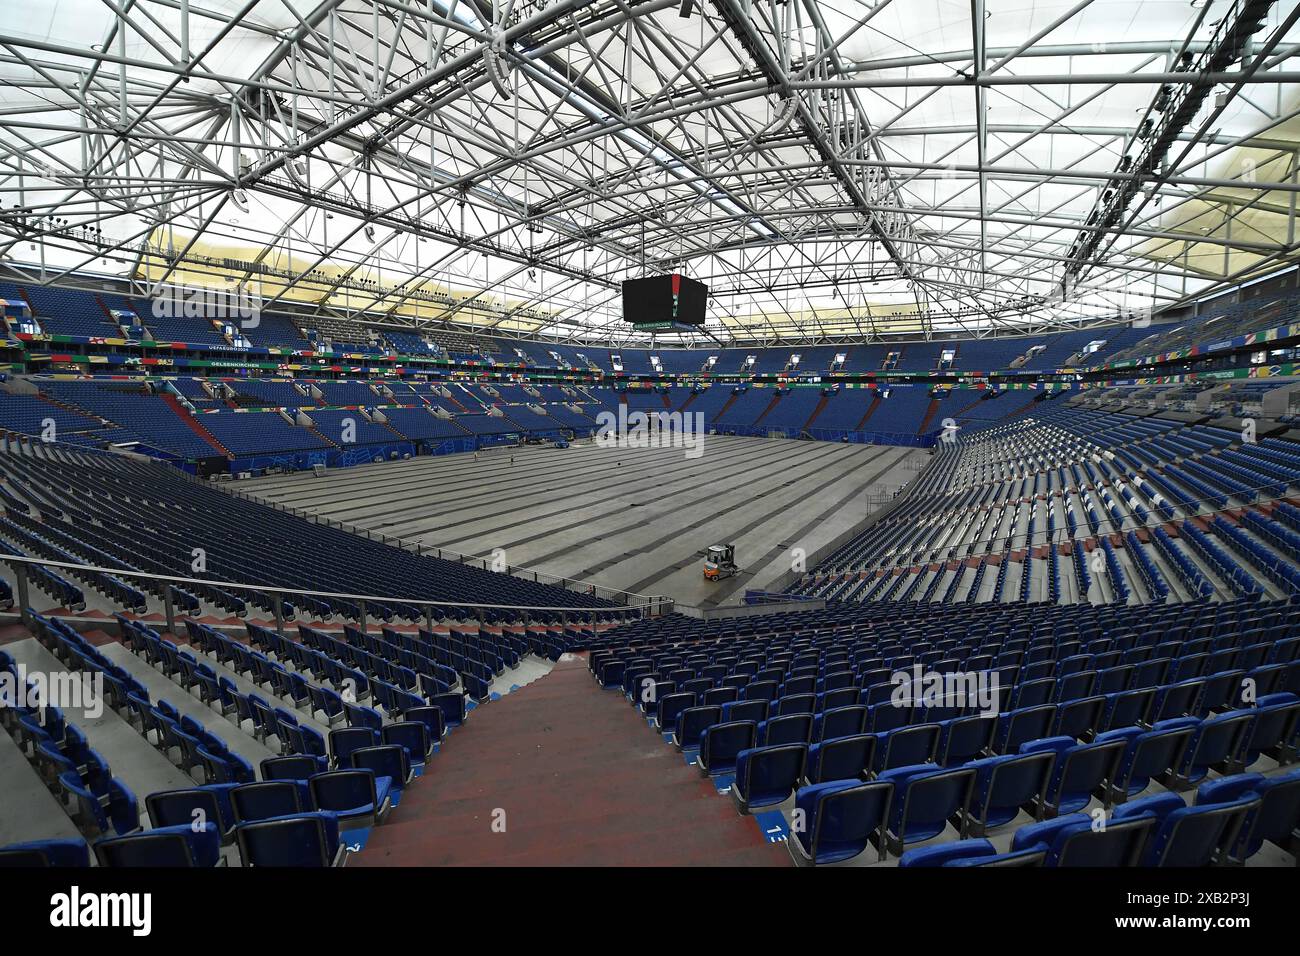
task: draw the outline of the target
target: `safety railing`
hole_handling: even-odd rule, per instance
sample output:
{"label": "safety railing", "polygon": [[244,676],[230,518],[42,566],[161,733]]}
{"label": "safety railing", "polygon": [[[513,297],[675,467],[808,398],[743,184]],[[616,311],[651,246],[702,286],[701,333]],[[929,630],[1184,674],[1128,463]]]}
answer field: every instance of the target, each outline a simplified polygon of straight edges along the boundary
{"label": "safety railing", "polygon": [[[433,557],[492,572],[507,574],[525,581],[562,588],[572,592],[595,597],[625,608],[648,607],[664,608],[658,613],[670,613],[674,602],[670,596],[642,594],[578,579],[552,574],[535,569],[511,565],[495,557],[484,557],[465,554],[371,531],[351,523],[329,519],[295,507],[267,500],[241,489],[205,480],[178,469],[170,469],[169,473],[187,482],[209,488],[217,487],[235,496],[320,524],[346,531],[352,534],[424,557]],[[0,428],[0,450],[8,450],[10,441],[21,442],[33,454],[38,447],[48,452],[56,448],[68,453],[106,454],[106,452],[52,442],[43,442],[27,434]]]}
{"label": "safety railing", "polygon": [[464,609],[481,616],[489,612],[515,613],[527,618],[542,614],[559,615],[561,624],[570,619],[593,614],[612,614],[629,620],[636,612],[652,617],[673,611],[672,600],[664,599],[636,605],[598,607],[512,605],[322,591],[160,574],[21,555],[0,554],[0,564],[12,568],[15,580],[14,600],[21,620],[27,625],[36,611],[31,600],[32,583],[29,568],[35,566],[79,575],[100,574],[161,584],[167,631],[174,633],[181,619],[195,615],[177,613],[174,588],[209,587],[235,593],[248,592],[269,596],[277,632],[284,633],[286,618],[284,605],[302,597],[349,602],[358,608],[357,624],[362,633],[367,632],[371,616],[366,606],[406,605],[421,608],[426,629],[435,628],[435,610]]}

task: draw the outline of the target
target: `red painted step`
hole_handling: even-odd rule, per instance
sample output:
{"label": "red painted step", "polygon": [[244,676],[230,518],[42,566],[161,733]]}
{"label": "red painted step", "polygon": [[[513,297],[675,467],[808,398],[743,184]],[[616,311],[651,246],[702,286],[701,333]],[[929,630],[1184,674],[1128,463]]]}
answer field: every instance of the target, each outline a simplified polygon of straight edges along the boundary
{"label": "red painted step", "polygon": [[739,393],[732,392],[734,393],[732,394],[722,408],[713,418],[711,422],[717,422],[726,412],[739,397]]}
{"label": "red painted step", "polygon": [[854,430],[861,431],[879,406],[881,400],[880,395],[878,390],[873,390],[873,398],[866,412],[863,417],[858,423]]}
{"label": "red painted step", "polygon": [[940,405],[940,400],[936,399],[932,399],[915,434],[920,435],[924,434]]}
{"label": "red painted step", "polygon": [[822,412],[827,405],[829,400],[829,396],[823,395],[810,416],[803,426],[803,431],[812,427],[815,420]]}
{"label": "red painted step", "polygon": [[500,699],[476,708],[465,723],[449,735],[423,775],[411,782],[385,824],[372,830],[366,847],[349,859],[349,866],[685,866],[698,865],[791,866],[786,846],[766,843],[754,819],[737,814],[733,804],[652,729],[619,692],[601,689],[580,655],[566,655],[549,674]]}
{"label": "red painted step", "polygon": [[766,416],[776,407],[781,398],[781,394],[775,394],[762,413],[758,417],[753,424],[756,426],[761,423]]}
{"label": "red painted step", "polygon": [[163,393],[162,397],[180,419],[186,423],[191,429],[222,455],[229,458],[234,458],[233,454],[186,409],[173,394]]}

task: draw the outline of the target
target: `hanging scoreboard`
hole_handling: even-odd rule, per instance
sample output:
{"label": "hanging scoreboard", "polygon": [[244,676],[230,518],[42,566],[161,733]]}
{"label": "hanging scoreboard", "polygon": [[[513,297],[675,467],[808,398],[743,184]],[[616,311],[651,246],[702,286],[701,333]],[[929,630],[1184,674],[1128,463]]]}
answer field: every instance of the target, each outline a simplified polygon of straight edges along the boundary
{"label": "hanging scoreboard", "polygon": [[709,288],[704,284],[673,272],[673,274],[626,280],[622,283],[623,316],[625,320],[647,331],[666,329],[676,326],[700,326],[704,324]]}

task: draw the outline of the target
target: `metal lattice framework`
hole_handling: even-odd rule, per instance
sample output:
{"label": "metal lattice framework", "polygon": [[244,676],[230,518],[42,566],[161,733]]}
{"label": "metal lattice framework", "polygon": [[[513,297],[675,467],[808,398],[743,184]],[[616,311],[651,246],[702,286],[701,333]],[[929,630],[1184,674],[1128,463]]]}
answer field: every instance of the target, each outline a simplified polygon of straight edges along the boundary
{"label": "metal lattice framework", "polygon": [[520,337],[632,341],[619,315],[620,279],[677,268],[711,285],[709,330],[720,338],[764,344],[1001,334],[1086,327],[1181,302],[1284,266],[1295,258],[1300,136],[1298,0],[533,0],[7,0],[0,48],[0,256],[50,282],[85,271],[128,277],[143,290],[178,281],[255,286],[267,307],[283,301],[333,318],[356,315],[410,329],[450,323]]}

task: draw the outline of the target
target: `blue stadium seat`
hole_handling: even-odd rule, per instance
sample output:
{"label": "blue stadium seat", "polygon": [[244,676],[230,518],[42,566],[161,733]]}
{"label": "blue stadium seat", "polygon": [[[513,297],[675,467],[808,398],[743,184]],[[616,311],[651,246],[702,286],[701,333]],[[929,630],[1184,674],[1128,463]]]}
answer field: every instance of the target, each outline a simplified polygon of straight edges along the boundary
{"label": "blue stadium seat", "polygon": [[1149,836],[1159,822],[1153,813],[1132,819],[1108,822],[1104,828],[1095,826],[1091,817],[1083,814],[1069,814],[1049,821],[1027,825],[1017,830],[1011,845],[1011,852],[1040,851],[1044,853],[1044,867],[1132,867],[1138,865]]}
{"label": "blue stadium seat", "polygon": [[56,867],[67,868],[88,867],[90,862],[89,846],[82,839],[55,839],[13,844],[0,847],[0,868],[21,867]]}
{"label": "blue stadium seat", "polygon": [[796,815],[799,825],[793,827],[787,845],[796,864],[803,866],[825,865],[844,862],[856,858],[874,843],[880,860],[884,861],[886,853],[886,831],[894,788],[890,782],[833,781],[802,788],[796,794]]}
{"label": "blue stadium seat", "polygon": [[392,780],[387,777],[376,777],[373,771],[366,769],[329,770],[313,776],[308,781],[312,804],[317,810],[330,811],[338,819],[362,825],[372,824],[381,821],[390,809]]}
{"label": "blue stadium seat", "polygon": [[837,737],[820,741],[809,746],[805,772],[805,781],[808,785],[833,781],[852,780],[866,780],[871,772],[872,758],[877,738],[869,734],[858,734],[850,736]]}
{"label": "blue stadium seat", "polygon": [[963,830],[969,835],[981,838],[987,830],[1002,826],[1014,820],[1024,807],[1031,807],[1036,818],[1041,819],[1045,806],[1055,755],[1047,750],[1012,755],[996,756],[969,762],[963,767],[977,771],[975,783]]}
{"label": "blue stadium seat", "polygon": [[296,780],[274,780],[247,784],[233,788],[230,792],[230,799],[237,825],[249,822],[296,814],[305,810],[304,787]]}
{"label": "blue stadium seat", "polygon": [[94,849],[100,867],[212,867],[217,865],[221,857],[221,834],[216,823],[209,822],[200,827],[190,824],[158,828],[134,834],[102,839],[96,842]]}
{"label": "blue stadium seat", "polygon": [[900,855],[907,844],[932,839],[945,831],[951,818],[956,820],[959,837],[964,835],[964,820],[970,806],[977,771],[963,768],[945,769],[933,764],[920,764],[887,770],[876,777],[879,782],[891,782],[895,788],[886,835],[886,842],[891,854]]}
{"label": "blue stadium seat", "polygon": [[712,776],[735,773],[737,757],[742,751],[754,748],[757,743],[758,725],[752,721],[735,721],[710,725],[701,734],[697,761],[700,768],[705,774]]}
{"label": "blue stadium seat", "polygon": [[738,809],[742,814],[783,803],[793,794],[804,776],[808,753],[808,745],[801,743],[773,745],[743,750],[736,756],[735,779],[731,792]]}
{"label": "blue stadium seat", "polygon": [[321,811],[243,824],[237,828],[237,841],[242,862],[245,867],[267,866],[274,867],[328,867],[342,865],[346,850],[340,843],[338,822],[335,814]]}

